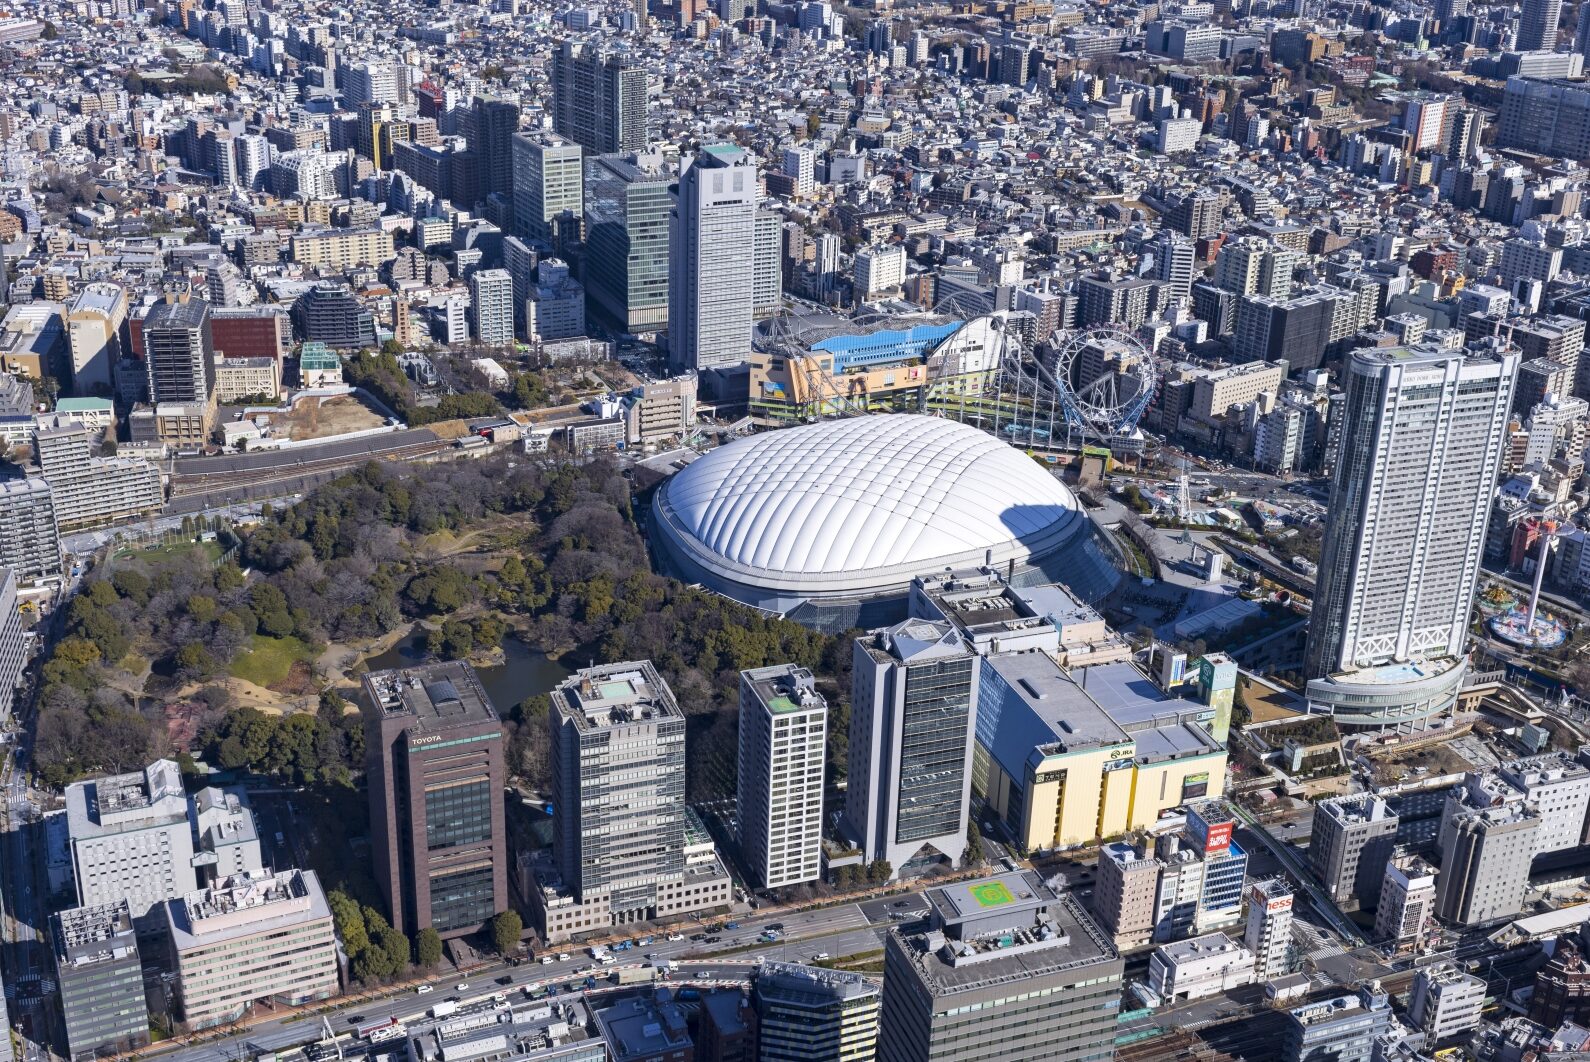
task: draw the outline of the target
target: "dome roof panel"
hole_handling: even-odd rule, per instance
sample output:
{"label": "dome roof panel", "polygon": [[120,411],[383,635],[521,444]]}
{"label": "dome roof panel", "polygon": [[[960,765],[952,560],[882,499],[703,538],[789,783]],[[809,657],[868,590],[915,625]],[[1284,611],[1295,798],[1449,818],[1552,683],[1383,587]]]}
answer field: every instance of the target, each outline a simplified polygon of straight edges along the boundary
{"label": "dome roof panel", "polygon": [[914,563],[929,564],[943,558],[1001,546],[1046,530],[1078,509],[1071,492],[1042,467],[1011,446],[971,426],[920,415],[875,415],[787,429],[735,441],[690,464],[667,484],[668,501],[678,528],[711,552],[734,564],[794,574],[832,574]]}

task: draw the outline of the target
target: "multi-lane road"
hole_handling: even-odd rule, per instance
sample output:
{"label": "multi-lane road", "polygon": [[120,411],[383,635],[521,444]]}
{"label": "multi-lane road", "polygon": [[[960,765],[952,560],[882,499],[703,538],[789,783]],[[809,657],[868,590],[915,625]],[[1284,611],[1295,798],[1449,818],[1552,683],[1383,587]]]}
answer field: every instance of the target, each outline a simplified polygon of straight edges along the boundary
{"label": "multi-lane road", "polygon": [[43,860],[34,858],[29,846],[29,831],[37,827],[39,817],[28,788],[27,745],[18,741],[6,759],[5,791],[7,828],[4,843],[6,901],[5,908],[5,937],[8,942],[6,972],[7,1006],[22,1037],[22,1059],[31,1062],[45,1056],[40,1044],[49,1040],[53,1025],[51,985],[47,984],[51,964],[41,934],[44,919],[43,882],[39,874]]}
{"label": "multi-lane road", "polygon": [[[353,1027],[396,1017],[406,1022],[419,1019],[436,1003],[456,996],[465,1005],[489,1000],[496,992],[512,996],[527,987],[558,984],[580,992],[587,977],[595,977],[597,994],[612,988],[607,977],[615,970],[667,959],[678,964],[673,982],[743,981],[759,961],[811,962],[818,954],[841,957],[880,950],[885,930],[897,921],[890,916],[924,910],[922,894],[897,895],[796,913],[774,911],[746,918],[709,935],[720,938],[713,944],[689,939],[707,932],[703,925],[680,929],[684,939],[673,942],[658,934],[652,944],[614,953],[619,965],[604,968],[591,959],[586,948],[563,944],[568,960],[543,965],[537,957],[514,968],[502,962],[407,982],[371,996],[343,998],[266,1019],[244,1029],[216,1031],[158,1045],[140,1054],[170,1062],[233,1062],[323,1039],[322,1010],[336,1035],[348,1033]],[[771,924],[784,925],[780,941],[762,943],[762,931]],[[433,990],[420,995],[417,990],[422,983]]]}

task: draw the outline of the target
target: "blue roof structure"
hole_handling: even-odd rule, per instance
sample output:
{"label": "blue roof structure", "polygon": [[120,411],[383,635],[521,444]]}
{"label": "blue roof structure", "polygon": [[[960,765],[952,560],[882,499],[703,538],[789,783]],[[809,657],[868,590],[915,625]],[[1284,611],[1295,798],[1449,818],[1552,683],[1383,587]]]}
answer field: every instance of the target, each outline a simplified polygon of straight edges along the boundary
{"label": "blue roof structure", "polygon": [[926,357],[932,350],[962,327],[965,322],[954,321],[944,324],[924,324],[905,329],[882,330],[865,334],[837,336],[813,344],[810,349],[814,352],[830,353],[834,356],[833,371],[840,372],[853,367]]}

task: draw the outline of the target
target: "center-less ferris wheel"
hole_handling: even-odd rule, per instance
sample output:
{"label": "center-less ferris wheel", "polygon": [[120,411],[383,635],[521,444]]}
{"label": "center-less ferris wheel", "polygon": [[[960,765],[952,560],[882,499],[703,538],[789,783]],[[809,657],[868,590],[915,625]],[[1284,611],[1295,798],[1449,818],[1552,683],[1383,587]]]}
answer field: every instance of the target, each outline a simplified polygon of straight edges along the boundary
{"label": "center-less ferris wheel", "polygon": [[996,430],[1016,444],[1038,447],[1102,445],[1118,451],[1140,451],[1144,444],[1137,425],[1157,391],[1158,372],[1154,356],[1132,332],[1114,324],[1058,332],[1036,350],[1028,351],[1009,337],[1003,347],[995,386]]}

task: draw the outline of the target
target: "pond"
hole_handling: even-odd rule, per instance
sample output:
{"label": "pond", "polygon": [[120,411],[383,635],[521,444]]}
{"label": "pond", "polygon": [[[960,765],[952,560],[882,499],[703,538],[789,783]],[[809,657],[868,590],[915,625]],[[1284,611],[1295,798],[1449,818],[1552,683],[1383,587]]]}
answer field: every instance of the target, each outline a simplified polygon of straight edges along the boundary
{"label": "pond", "polygon": [[[501,716],[506,717],[516,705],[531,696],[549,692],[572,673],[571,669],[535,650],[510,633],[502,644],[505,658],[502,664],[476,668],[476,672],[486,692]],[[381,654],[366,658],[365,663],[370,671],[412,666],[425,662],[428,655],[425,647],[426,631],[417,625],[408,635]]]}

